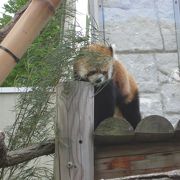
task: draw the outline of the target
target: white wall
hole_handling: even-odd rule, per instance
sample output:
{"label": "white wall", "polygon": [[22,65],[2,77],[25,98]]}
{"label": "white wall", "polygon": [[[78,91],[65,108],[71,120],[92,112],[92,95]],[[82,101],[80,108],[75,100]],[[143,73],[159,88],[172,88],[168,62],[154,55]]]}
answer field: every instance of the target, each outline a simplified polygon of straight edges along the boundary
{"label": "white wall", "polygon": [[[15,107],[17,100],[17,98],[20,92],[17,88],[0,88],[0,130],[2,130],[6,128],[7,126],[12,125],[15,120],[16,113],[15,111]],[[21,89],[20,89],[21,91],[23,90]]]}

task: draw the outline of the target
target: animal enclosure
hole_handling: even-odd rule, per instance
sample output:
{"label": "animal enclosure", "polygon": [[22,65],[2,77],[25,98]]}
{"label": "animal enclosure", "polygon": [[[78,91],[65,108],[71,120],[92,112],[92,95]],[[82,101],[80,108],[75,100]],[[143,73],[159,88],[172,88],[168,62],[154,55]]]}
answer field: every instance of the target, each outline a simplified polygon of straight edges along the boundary
{"label": "animal enclosure", "polygon": [[[72,82],[64,85],[66,86],[59,85],[57,89],[57,107],[56,142],[56,153],[55,164],[56,179],[78,180],[80,179],[87,180],[112,178],[130,175],[143,174],[155,172],[161,172],[180,168],[180,144],[178,141],[180,134],[180,123],[174,128],[168,120],[162,116],[154,115],[146,117],[140,122],[134,131],[128,121],[110,118],[100,124],[100,125],[93,134],[94,121],[93,116],[93,88],[90,84],[83,82]],[[66,90],[63,92],[64,86]]]}

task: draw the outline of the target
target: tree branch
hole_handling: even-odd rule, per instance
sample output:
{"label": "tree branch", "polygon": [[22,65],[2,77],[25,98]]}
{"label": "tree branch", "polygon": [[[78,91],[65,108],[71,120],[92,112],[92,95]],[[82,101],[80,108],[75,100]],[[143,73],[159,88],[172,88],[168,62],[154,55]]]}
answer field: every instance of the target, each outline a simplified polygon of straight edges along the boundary
{"label": "tree branch", "polygon": [[7,152],[7,149],[4,142],[4,137],[5,139],[4,133],[0,131],[0,168],[8,167],[11,166],[19,164],[33,159],[44,155],[49,155],[53,153],[54,153],[55,149],[55,144],[54,139],[49,140],[45,142],[41,142],[43,143],[33,145],[26,148],[20,149],[21,150],[11,151]]}
{"label": "tree branch", "polygon": [[176,180],[180,179],[180,170],[175,170],[171,171],[158,173],[155,173],[142,175],[130,176],[118,179],[116,180],[144,180],[148,179],[146,180],[155,179],[161,179],[161,180],[163,179]]}
{"label": "tree branch", "polygon": [[0,42],[3,40],[10,31],[21,16],[27,8],[29,5],[31,1],[32,0],[28,0],[30,1],[22,8],[16,13],[15,14],[11,21],[5,26],[4,27],[0,29]]}

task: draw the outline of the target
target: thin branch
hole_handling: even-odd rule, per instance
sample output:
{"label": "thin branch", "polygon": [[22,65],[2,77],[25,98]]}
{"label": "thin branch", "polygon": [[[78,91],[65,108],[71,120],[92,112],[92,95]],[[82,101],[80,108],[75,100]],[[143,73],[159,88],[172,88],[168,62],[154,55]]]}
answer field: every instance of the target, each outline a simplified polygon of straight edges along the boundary
{"label": "thin branch", "polygon": [[7,149],[4,141],[5,137],[5,136],[4,132],[0,131],[0,165],[2,161],[3,163],[6,159],[7,153]]}
{"label": "thin branch", "polygon": [[162,179],[160,180],[164,179],[171,180],[169,179],[174,180],[179,180],[180,178],[180,170],[175,170],[171,171],[158,173],[147,174],[143,175],[130,176],[126,177],[117,179],[119,178],[115,179],[117,180],[145,180],[158,179]]}

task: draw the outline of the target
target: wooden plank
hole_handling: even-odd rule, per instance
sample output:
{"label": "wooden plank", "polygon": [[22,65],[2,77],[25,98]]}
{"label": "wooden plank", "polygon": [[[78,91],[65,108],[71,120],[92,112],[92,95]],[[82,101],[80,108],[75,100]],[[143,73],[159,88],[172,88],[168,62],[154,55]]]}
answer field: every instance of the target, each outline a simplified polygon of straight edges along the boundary
{"label": "wooden plank", "polygon": [[163,172],[180,168],[180,142],[148,143],[141,143],[143,142],[137,144],[123,145],[107,147],[96,147],[95,156],[95,179],[100,179],[113,178],[132,175],[159,172]]}
{"label": "wooden plank", "polygon": [[140,122],[136,128],[135,131],[136,140],[141,141],[161,141],[165,140],[165,141],[170,138],[174,135],[174,129],[171,123],[165,118],[161,116],[156,115],[153,115],[146,117],[142,120]]}
{"label": "wooden plank", "polygon": [[94,180],[94,161],[93,138],[92,136],[94,127],[94,97],[93,99],[94,92],[94,88],[90,84],[83,82],[73,82],[71,83],[67,83],[62,85],[58,85],[57,90],[57,108],[56,131],[56,135],[55,158],[55,175],[57,180]]}
{"label": "wooden plank", "polygon": [[163,152],[166,153],[180,151],[180,142],[176,141],[171,141],[167,142],[162,142],[144,143],[141,142],[137,143],[131,143],[121,145],[109,146],[100,146],[96,147],[95,152],[95,159],[100,159],[107,158],[124,156],[131,155],[131,156],[135,155],[150,154],[155,153],[159,153]]}
{"label": "wooden plank", "polygon": [[134,136],[134,132],[133,128],[125,119],[121,118],[108,118],[101,122],[100,124],[95,131],[95,144],[98,145],[107,145],[114,144],[112,145],[119,144],[124,143],[124,142],[128,143],[128,142],[133,140]]}

